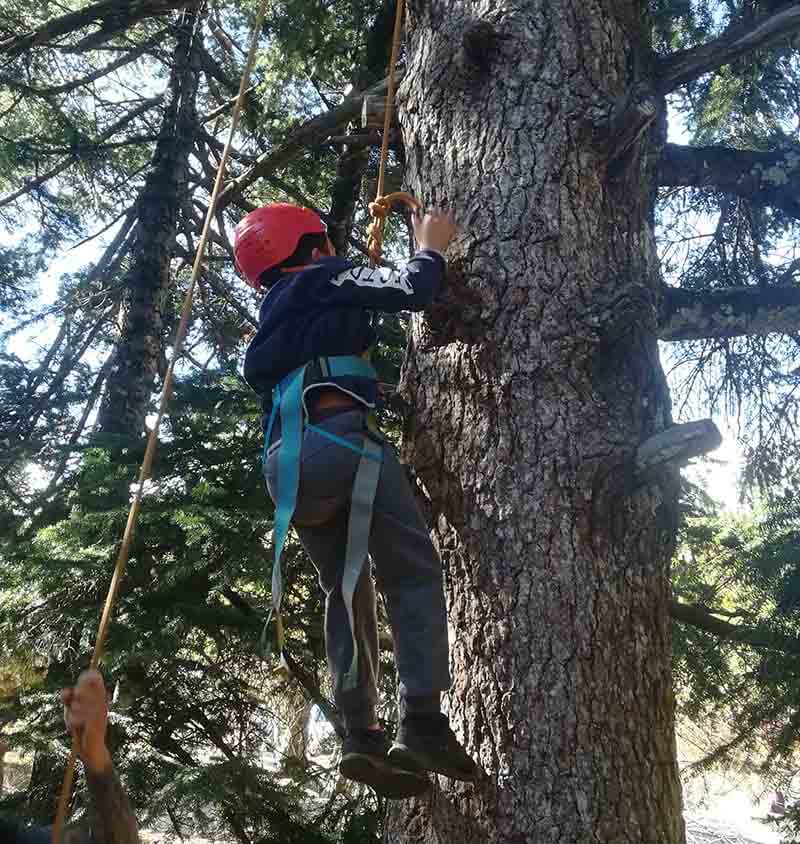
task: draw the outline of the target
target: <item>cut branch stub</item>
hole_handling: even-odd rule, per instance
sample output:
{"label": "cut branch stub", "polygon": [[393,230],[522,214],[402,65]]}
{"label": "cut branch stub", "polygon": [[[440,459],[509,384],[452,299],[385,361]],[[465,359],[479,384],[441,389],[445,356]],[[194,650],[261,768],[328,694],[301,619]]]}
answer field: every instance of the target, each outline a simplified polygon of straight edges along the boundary
{"label": "cut branch stub", "polygon": [[[387,97],[368,95],[363,98],[363,102],[361,116],[361,122],[362,128],[383,130],[388,99]],[[392,129],[399,130],[399,124],[397,120],[397,110],[394,106],[393,111]]]}
{"label": "cut branch stub", "polygon": [[665,464],[684,465],[691,459],[714,450],[722,444],[722,437],[715,423],[709,419],[697,421],[673,426],[647,439],[637,450],[636,461],[636,472],[640,477]]}

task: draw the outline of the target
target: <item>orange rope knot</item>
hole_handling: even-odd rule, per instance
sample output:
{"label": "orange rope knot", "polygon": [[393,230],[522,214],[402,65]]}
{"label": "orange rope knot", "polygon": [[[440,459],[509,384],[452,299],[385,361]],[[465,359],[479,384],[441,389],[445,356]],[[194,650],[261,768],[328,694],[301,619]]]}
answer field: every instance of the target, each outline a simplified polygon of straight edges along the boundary
{"label": "orange rope knot", "polygon": [[394,192],[386,195],[377,197],[368,207],[373,220],[367,228],[367,252],[373,264],[378,264],[382,257],[382,245],[386,220],[391,211],[393,202],[402,202],[413,211],[418,211],[421,207],[421,203],[407,192]]}

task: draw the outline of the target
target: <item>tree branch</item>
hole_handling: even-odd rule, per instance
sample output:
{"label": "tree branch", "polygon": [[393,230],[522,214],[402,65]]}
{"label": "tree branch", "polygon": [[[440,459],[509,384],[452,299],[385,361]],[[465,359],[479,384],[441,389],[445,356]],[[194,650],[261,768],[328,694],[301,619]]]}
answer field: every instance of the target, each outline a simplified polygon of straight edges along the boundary
{"label": "tree branch", "polygon": [[[238,98],[238,95],[231,98],[198,120],[199,124],[203,125],[215,119],[233,108]],[[255,84],[249,87],[245,93],[245,97],[248,97],[259,87]]]}
{"label": "tree branch", "polygon": [[760,204],[779,208],[792,217],[800,220],[800,149],[771,152],[732,149],[719,146],[695,147],[667,144],[664,148],[658,171],[658,181],[661,186],[711,188],[743,197]]}
{"label": "tree branch", "polygon": [[[342,125],[357,118],[360,114],[364,93],[358,93],[348,97],[336,108],[316,116],[290,132],[285,141],[276,148],[260,156],[254,165],[233,181],[221,192],[218,206],[221,210],[231,203],[233,199],[261,178],[284,166],[302,151],[306,147],[318,145],[335,130]],[[388,80],[384,80],[368,90],[365,94],[382,94],[386,92]],[[398,85],[404,74],[398,72]]]}
{"label": "tree branch", "polygon": [[[31,192],[59,174],[81,158],[77,153],[68,156],[60,161],[49,170],[34,178],[28,177],[23,186],[15,191],[0,198],[0,208]],[[163,95],[158,95],[143,101],[141,105],[126,114],[110,126],[92,143],[85,146],[83,150],[94,150],[98,149],[121,129],[140,116],[163,99]]]}
{"label": "tree branch", "polygon": [[671,617],[681,623],[687,624],[715,635],[722,639],[739,642],[761,649],[776,650],[795,655],[800,655],[800,640],[786,635],[730,623],[718,618],[702,606],[687,604],[673,600],[669,608]]}
{"label": "tree branch", "polygon": [[747,22],[733,24],[719,37],[697,47],[674,53],[660,59],[657,65],[656,78],[657,93],[666,94],[687,83],[758,49],[766,48],[800,31],[800,4],[791,1],[771,15],[763,16]]}
{"label": "tree branch", "polygon": [[310,701],[316,705],[331,725],[338,736],[343,739],[346,734],[345,726],[335,706],[322,694],[318,684],[310,673],[306,670],[284,649],[283,657],[290,672],[303,689]]}
{"label": "tree branch", "polygon": [[200,57],[204,72],[217,80],[230,92],[238,95],[238,80],[232,79],[227,73],[220,63],[204,48],[200,52]]}
{"label": "tree branch", "polygon": [[46,100],[52,96],[69,93],[76,89],[90,84],[135,61],[150,49],[161,42],[165,38],[166,30],[161,30],[156,36],[144,42],[136,48],[126,53],[102,68],[97,69],[87,75],[63,84],[39,88],[34,87],[13,79],[4,77],[0,79],[1,84],[13,90],[17,90]]}
{"label": "tree branch", "polygon": [[713,290],[696,291],[664,286],[662,290],[659,319],[659,340],[674,341],[777,333],[794,334],[800,330],[800,287],[732,287]]}
{"label": "tree branch", "polygon": [[121,3],[117,0],[101,0],[101,1],[49,21],[37,29],[0,41],[0,53],[14,58],[33,47],[50,43],[53,39],[72,33],[94,23],[113,23],[114,31],[127,28],[133,23],[148,17],[159,16],[188,5],[188,0],[131,0],[127,3]]}

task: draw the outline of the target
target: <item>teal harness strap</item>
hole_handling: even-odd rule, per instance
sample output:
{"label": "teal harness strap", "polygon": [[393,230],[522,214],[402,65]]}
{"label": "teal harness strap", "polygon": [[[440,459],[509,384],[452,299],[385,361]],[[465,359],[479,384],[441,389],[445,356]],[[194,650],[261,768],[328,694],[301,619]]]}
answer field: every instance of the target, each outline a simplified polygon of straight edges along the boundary
{"label": "teal harness strap", "polygon": [[275,402],[280,401],[281,431],[281,442],[278,452],[277,480],[278,494],[273,534],[274,558],[272,577],[272,604],[276,623],[279,651],[283,646],[283,630],[280,616],[283,588],[280,558],[288,535],[290,523],[295,509],[299,484],[303,416],[302,411],[302,395],[305,370],[304,366],[285,379],[283,388],[276,388]]}
{"label": "teal harness strap", "polygon": [[278,413],[280,402],[280,387],[278,384],[273,393],[273,401],[267,428],[265,434],[264,448],[262,454],[262,468],[265,473],[273,426]]}
{"label": "teal harness strap", "polygon": [[312,424],[306,422],[306,429],[314,432],[321,436],[330,440],[335,443],[370,459],[382,461],[382,455],[377,457],[370,452],[366,451],[364,447],[359,448],[349,441],[333,433]]}
{"label": "teal harness strap", "polygon": [[[373,506],[383,460],[383,445],[364,434],[363,447],[359,448],[343,438],[307,422],[303,398],[307,373],[310,363],[292,372],[275,387],[262,460],[266,472],[267,455],[274,424],[279,414],[281,423],[281,437],[277,455],[277,498],[273,531],[274,559],[272,578],[272,611],[269,619],[275,618],[278,650],[283,652],[284,634],[280,611],[283,593],[283,585],[280,561],[296,506],[299,484],[303,431],[305,427],[361,455],[354,483],[349,518],[342,591],[353,640],[353,659],[344,680],[345,688],[355,688],[358,678],[358,649],[353,608],[353,598],[368,552]],[[316,364],[323,379],[348,376],[376,379],[378,375],[368,360],[356,356],[335,356],[316,359]]]}
{"label": "teal harness strap", "polygon": [[368,552],[374,501],[383,461],[383,446],[371,439],[368,435],[364,435],[362,454],[354,482],[348,524],[348,530],[345,561],[342,584],[342,594],[351,630],[353,653],[350,667],[343,680],[343,687],[345,691],[353,689],[357,686],[359,655],[353,607],[354,595]]}
{"label": "teal harness strap", "polygon": [[355,356],[338,356],[317,359],[326,366],[329,372],[328,377],[337,377],[348,376],[363,377],[377,380],[377,372],[369,361],[364,358]]}

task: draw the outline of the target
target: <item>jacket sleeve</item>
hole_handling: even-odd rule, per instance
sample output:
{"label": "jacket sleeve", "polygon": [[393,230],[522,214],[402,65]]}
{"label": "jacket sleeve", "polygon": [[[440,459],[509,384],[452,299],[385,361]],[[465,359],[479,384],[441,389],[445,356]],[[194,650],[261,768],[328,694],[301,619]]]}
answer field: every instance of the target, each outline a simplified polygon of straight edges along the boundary
{"label": "jacket sleeve", "polygon": [[319,298],[332,303],[345,304],[386,312],[419,311],[425,308],[440,289],[446,265],[445,260],[441,254],[432,250],[421,250],[398,272],[387,268],[352,267],[323,282],[315,292]]}
{"label": "jacket sleeve", "polygon": [[87,780],[91,800],[86,819],[66,829],[63,838],[64,844],[140,844],[136,819],[124,790],[115,771],[111,771],[101,774],[90,774],[87,770]]}

